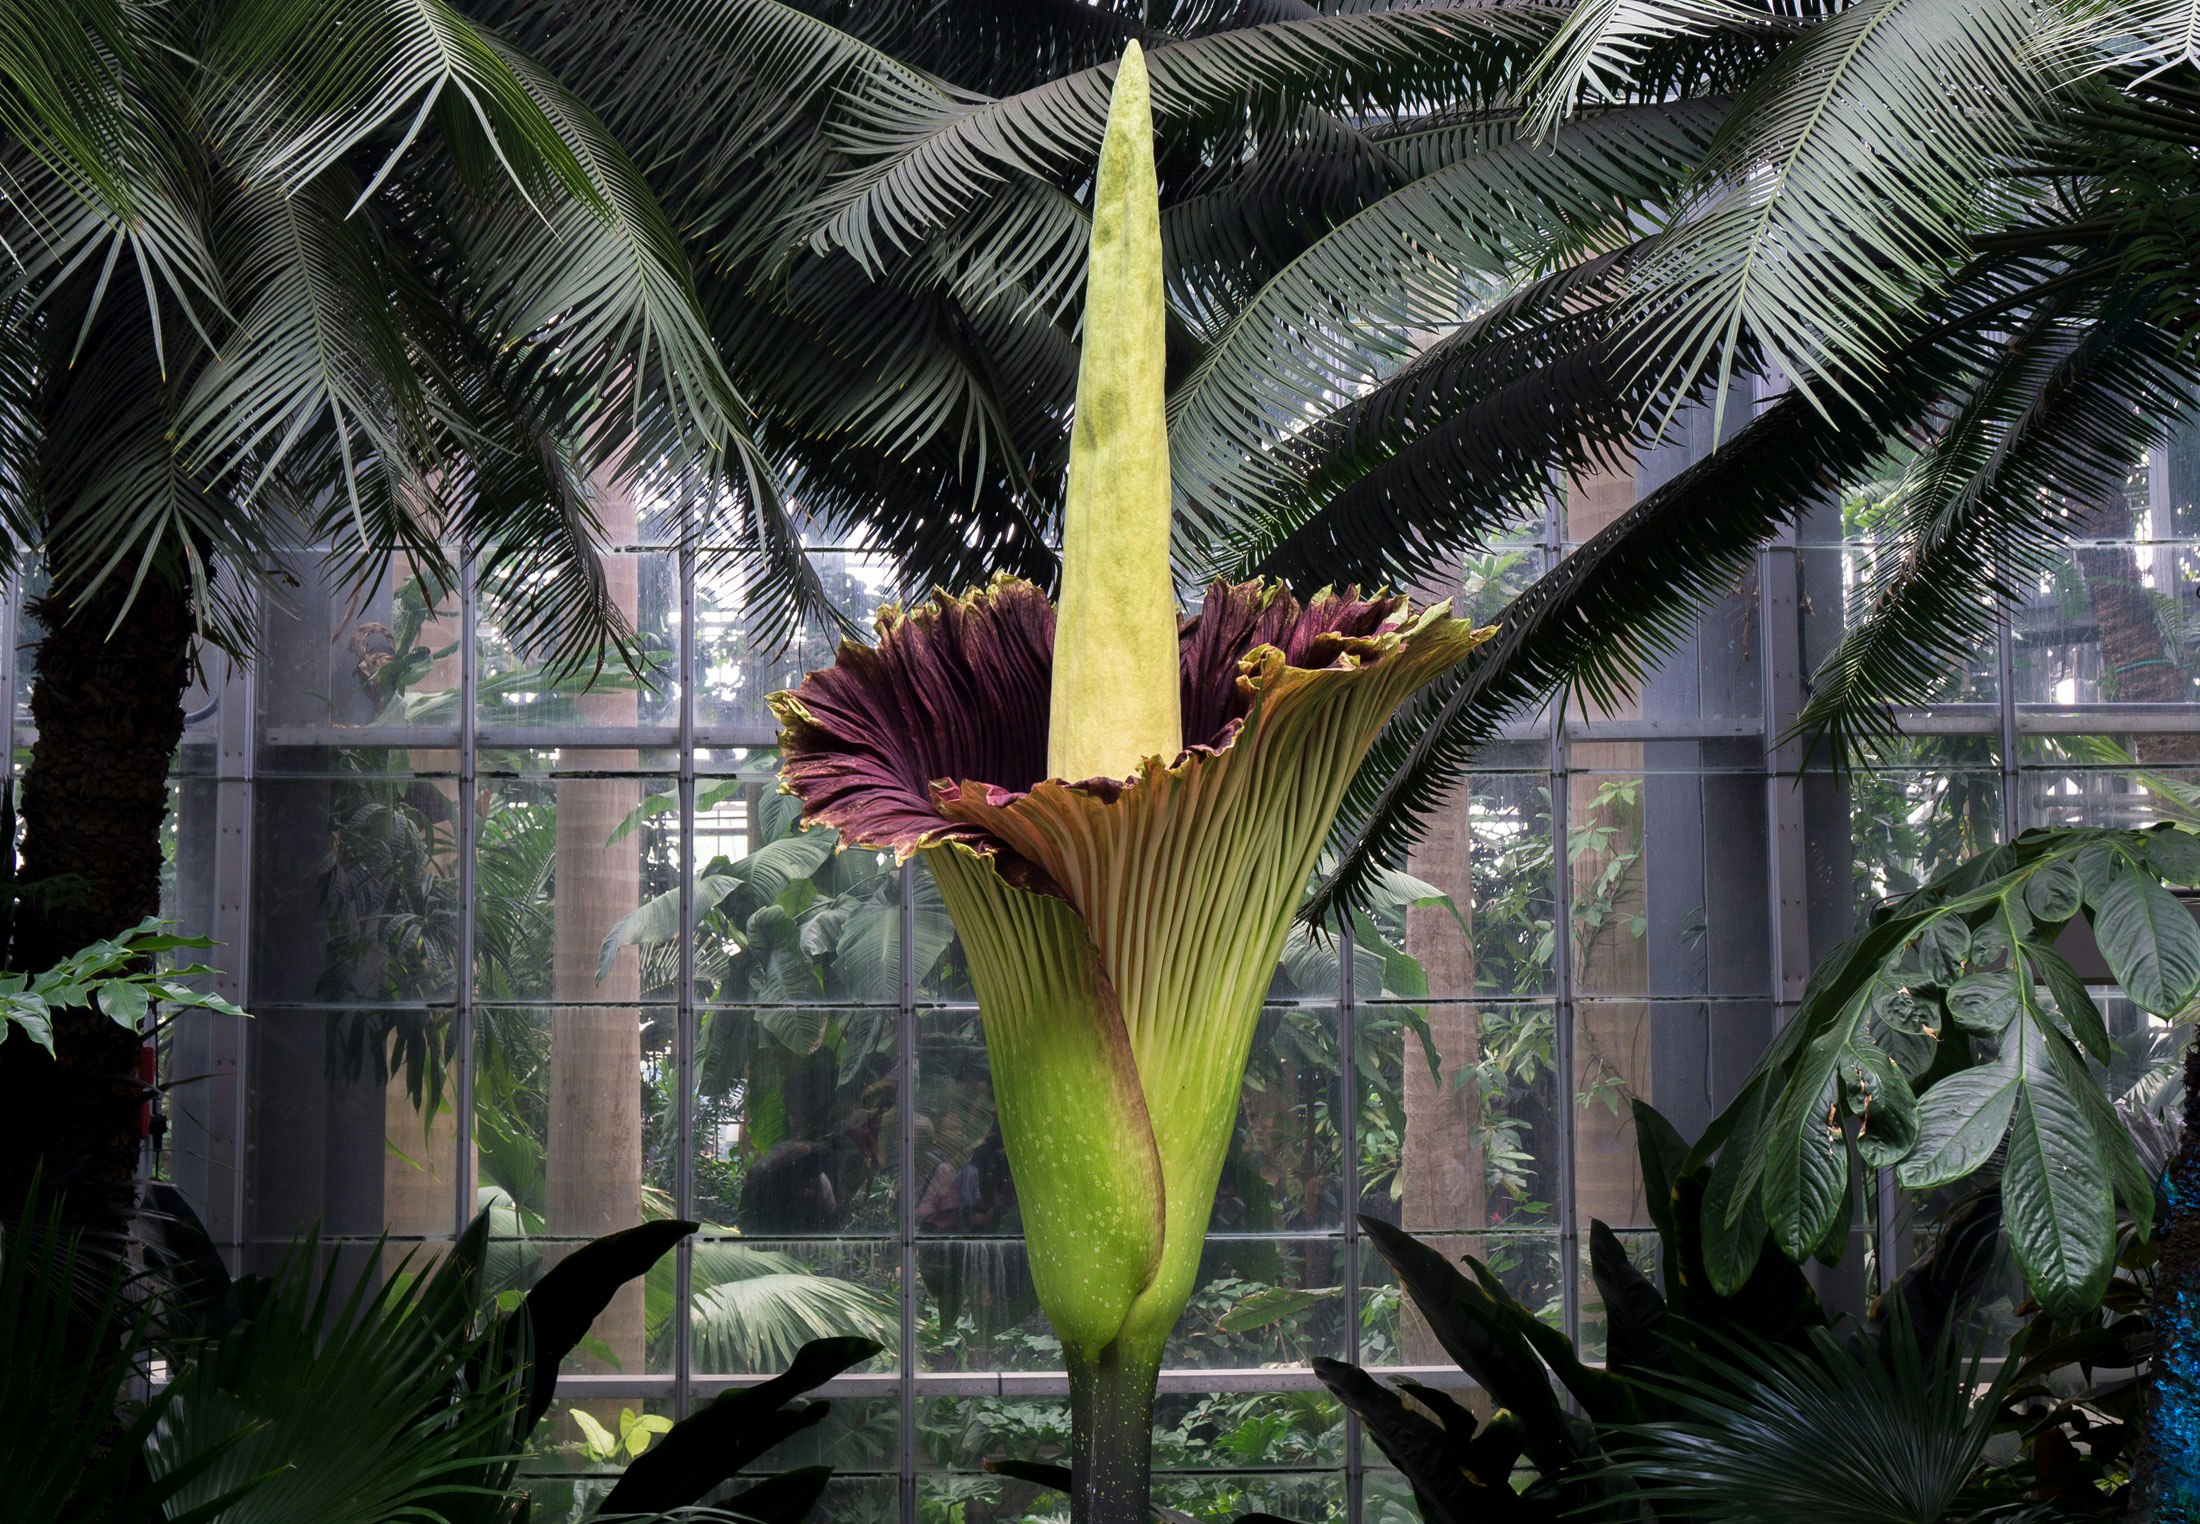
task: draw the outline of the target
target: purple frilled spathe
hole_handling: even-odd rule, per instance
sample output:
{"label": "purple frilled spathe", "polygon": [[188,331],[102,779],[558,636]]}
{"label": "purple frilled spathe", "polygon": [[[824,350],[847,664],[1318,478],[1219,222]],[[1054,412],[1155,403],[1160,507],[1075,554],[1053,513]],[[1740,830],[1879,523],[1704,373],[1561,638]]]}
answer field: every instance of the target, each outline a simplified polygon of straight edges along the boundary
{"label": "purple frilled spathe", "polygon": [[[848,844],[908,854],[953,842],[991,858],[1004,879],[1040,893],[1061,894],[1050,873],[991,827],[1004,811],[1045,781],[1110,803],[1140,778],[1047,779],[1047,753],[1055,614],[1043,591],[1030,582],[1004,577],[966,596],[941,593],[911,610],[890,606],[878,615],[876,645],[843,642],[835,662],[769,702],[782,725],[782,780],[812,822],[836,829]],[[1324,591],[1305,603],[1273,584],[1215,582],[1197,613],[1181,621],[1179,643],[1184,755],[1147,764],[1164,769],[1229,750],[1275,669],[1341,670],[1396,658],[1410,610],[1405,597]]]}

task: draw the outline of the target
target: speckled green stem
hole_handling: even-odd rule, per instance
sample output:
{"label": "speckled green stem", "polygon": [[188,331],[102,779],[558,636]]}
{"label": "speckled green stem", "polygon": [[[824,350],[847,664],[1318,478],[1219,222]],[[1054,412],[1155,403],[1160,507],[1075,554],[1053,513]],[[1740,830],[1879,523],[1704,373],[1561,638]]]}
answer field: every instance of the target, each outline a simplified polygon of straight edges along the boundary
{"label": "speckled green stem", "polygon": [[1071,1354],[1068,1359],[1072,1418],[1072,1524],[1147,1524],[1151,1498],[1150,1449],[1152,1418],[1160,1359],[1159,1351],[1135,1351],[1125,1339],[1107,1347],[1095,1361]]}

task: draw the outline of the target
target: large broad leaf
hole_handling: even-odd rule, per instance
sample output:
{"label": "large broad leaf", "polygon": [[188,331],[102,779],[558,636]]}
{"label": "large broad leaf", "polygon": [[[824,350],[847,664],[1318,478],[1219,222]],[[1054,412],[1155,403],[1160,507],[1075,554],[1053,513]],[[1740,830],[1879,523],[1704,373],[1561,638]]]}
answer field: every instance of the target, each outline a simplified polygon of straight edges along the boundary
{"label": "large broad leaf", "polygon": [[551,1406],[560,1364],[625,1284],[638,1278],[700,1224],[691,1221],[669,1220],[644,1224],[595,1239],[565,1256],[539,1280],[510,1319],[511,1335],[528,1354],[528,1397],[524,1428],[530,1428]]}
{"label": "large broad leaf", "polygon": [[2021,1089],[2020,1035],[2011,1041],[1997,1061],[1944,1077],[1926,1091],[1919,1102],[1918,1145],[1898,1169],[1899,1182],[1907,1189],[1924,1190],[1944,1185],[1971,1174],[1987,1161],[2006,1133]]}
{"label": "large broad leaf", "polygon": [[1590,1238],[1592,1275],[1604,1305],[1607,1328],[1607,1365],[1614,1371],[1669,1369],[1666,1336],[1667,1307],[1655,1285],[1630,1261],[1618,1236],[1602,1221],[1592,1221]]}
{"label": "large broad leaf", "polygon": [[1312,1363],[1316,1375],[1343,1406],[1359,1418],[1384,1454],[1411,1483],[1422,1518],[1430,1524],[1501,1524],[1525,1514],[1506,1476],[1476,1476],[1467,1469],[1466,1436],[1457,1436],[1408,1407],[1395,1393],[1355,1366],[1317,1355]]}
{"label": "large broad leaf", "polygon": [[1365,1216],[1361,1224],[1449,1355],[1502,1406],[1519,1415],[1526,1426],[1528,1452],[1545,1475],[1555,1476],[1580,1456],[1581,1446],[1571,1422],[1561,1408],[1543,1360],[1517,1327],[1503,1317],[1487,1289],[1468,1280],[1439,1252],[1396,1227]]}
{"label": "large broad leaf", "polygon": [[2095,938],[2116,980],[2140,1007],[2159,1016],[2175,1016],[2200,988],[2200,929],[2185,906],[2155,879],[2126,861],[2119,861],[2088,886]]}
{"label": "large broad leaf", "polygon": [[787,1436],[823,1421],[829,1405],[820,1402],[784,1407],[792,1399],[880,1352],[880,1344],[865,1338],[833,1338],[806,1345],[785,1373],[757,1386],[728,1392],[676,1426],[633,1462],[599,1507],[599,1515],[652,1514],[690,1506]]}
{"label": "large broad leaf", "polygon": [[2101,1014],[2072,965],[2053,949],[2037,943],[2025,943],[2020,951],[2048,988],[2060,1028],[2096,1060],[2108,1063],[2115,1052]]}
{"label": "large broad leaf", "polygon": [[2097,1306],[2113,1269],[2115,1239],[2109,1163],[2093,1134],[2083,1104],[2048,1063],[2039,1043],[2056,1040],[2033,1035],[2012,1123],[2002,1185],[2003,1207],[2013,1248],[2040,1303],[2057,1317],[2080,1318]]}
{"label": "large broad leaf", "polygon": [[795,1524],[809,1517],[821,1500],[833,1474],[831,1466],[813,1466],[794,1469],[774,1476],[727,1499],[722,1506],[726,1513],[754,1524]]}
{"label": "large broad leaf", "polygon": [[1838,1067],[1847,1033],[1833,1030],[1811,1042],[1772,1109],[1763,1134],[1764,1159],[1760,1190],[1766,1221],[1775,1243],[1793,1260],[1809,1258],[1826,1237],[1848,1201],[1850,1172],[1849,1144],[1841,1126],[1841,1079]]}

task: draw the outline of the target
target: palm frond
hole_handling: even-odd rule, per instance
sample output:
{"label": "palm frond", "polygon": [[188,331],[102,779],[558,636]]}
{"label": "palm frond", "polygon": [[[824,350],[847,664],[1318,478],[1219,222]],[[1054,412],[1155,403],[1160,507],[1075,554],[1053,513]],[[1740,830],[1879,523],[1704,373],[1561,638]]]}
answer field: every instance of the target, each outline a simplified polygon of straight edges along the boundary
{"label": "palm frond", "polygon": [[992,0],[923,0],[917,4],[884,6],[843,0],[836,8],[844,25],[901,61],[967,90],[996,95],[1014,93],[1062,75],[1115,60],[1132,38],[1150,47],[1184,31],[1160,6],[1140,7],[1083,0],[1027,0],[1012,6]]}
{"label": "palm frond", "polygon": [[1289,470],[1277,447],[1426,345],[1429,334],[1456,326],[1497,293],[1515,270],[1536,268],[1565,253],[1626,240],[1630,221],[1684,180],[1718,124],[1720,108],[1708,102],[1619,109],[1573,122],[1543,145],[1515,137],[1410,183],[1323,236],[1246,303],[1170,398],[1171,472],[1181,511],[1210,534],[1227,536],[1248,505],[1272,501],[1289,491]]}
{"label": "palm frond", "polygon": [[[1115,65],[1111,61],[1000,99],[913,78],[867,73],[826,123],[828,138],[854,165],[811,207],[807,220],[815,248],[847,248],[870,270],[883,266],[889,249],[906,249],[970,209],[1013,171],[1060,183],[1084,178],[1102,135]],[[1327,16],[1224,31],[1156,50],[1150,61],[1154,115],[1165,133],[1226,121],[1239,133],[1247,116],[1285,118],[1308,106],[1373,113],[1411,112],[1430,99],[1492,103],[1553,31],[1554,17],[1542,6],[1516,5]]]}
{"label": "palm frond", "polygon": [[170,68],[151,69],[144,94],[125,97],[115,106],[136,139],[117,153],[115,169],[123,176],[118,198],[109,198],[65,167],[44,162],[24,146],[0,138],[0,255],[12,267],[0,281],[0,293],[28,295],[37,306],[70,306],[77,327],[68,338],[81,341],[116,286],[138,288],[155,326],[163,326],[163,292],[198,337],[205,341],[225,310],[224,276],[204,214],[207,190],[201,168],[188,160],[177,138],[185,111],[183,87]]}
{"label": "palm frond", "polygon": [[1572,9],[1562,27],[1532,69],[1523,91],[1533,101],[1531,118],[1538,131],[1548,131],[1579,108],[1612,101],[1642,98],[1655,58],[1680,44],[1699,54],[1708,53],[1707,40],[1718,37],[1769,54],[1798,31],[1794,20],[1748,0],[1586,0]]}
{"label": "palm frond", "polygon": [[510,50],[445,0],[235,0],[222,8],[203,57],[222,88],[212,93],[211,131],[243,168],[244,178],[296,191],[392,127],[399,133],[380,155],[360,197],[371,195],[394,170],[439,108],[449,107],[473,118],[512,181],[531,190],[548,180],[582,202],[599,202],[603,193],[512,65]]}
{"label": "palm frond", "polygon": [[[1404,184],[1487,145],[1471,127],[1472,142],[1458,142],[1458,133],[1378,137],[1331,113],[1309,108],[1264,130],[1242,158],[1166,191],[1161,222],[1169,305],[1206,344],[1234,311],[1323,234]],[[1435,156],[1416,153],[1433,135],[1443,142]]]}
{"label": "palm frond", "polygon": [[[662,458],[688,445],[724,449],[746,424],[746,411],[710,338],[680,242],[640,171],[588,108],[533,62],[497,40],[490,45],[587,180],[589,192],[541,209],[506,195],[478,220],[454,213],[470,268],[489,273],[478,294],[491,329],[502,344],[530,343],[547,366],[595,380],[586,397],[591,429],[574,434],[598,464]],[[625,416],[603,400],[626,398]]]}
{"label": "palm frond", "polygon": [[525,1401],[523,1388],[508,1380],[473,1386],[467,1373],[491,1336],[473,1331],[464,1308],[444,1304],[458,1289],[453,1262],[421,1276],[406,1264],[384,1266],[379,1249],[362,1265],[326,1258],[310,1238],[271,1282],[255,1287],[253,1311],[210,1339],[178,1377],[170,1405],[146,1454],[156,1477],[169,1475],[226,1439],[220,1464],[204,1469],[178,1494],[177,1509],[200,1507],[246,1480],[265,1479],[238,1501],[211,1514],[207,1524],[288,1524],[308,1517],[324,1524],[380,1524],[394,1518],[442,1518],[487,1471],[508,1477],[517,1456],[504,1456]]}
{"label": "palm frond", "polygon": [[819,112],[860,75],[900,77],[921,88],[926,76],[884,48],[782,0],[586,0],[550,8],[519,0],[491,0],[475,8],[559,77],[578,83],[611,132],[687,214],[727,189],[744,199],[771,186],[767,177],[731,179],[735,170],[764,159],[784,138],[809,133]]}
{"label": "palm frond", "polygon": [[1617,1429],[1610,1475],[1633,1485],[1627,1507],[1651,1506],[1709,1524],[1731,1524],[1789,1516],[1834,1524],[1877,1524],[1889,1520],[1951,1520],[1973,1516],[1958,1506],[1991,1438],[2016,1367],[2013,1361],[1989,1379],[1976,1358],[1965,1358],[1948,1337],[1927,1347],[1902,1319],[1874,1344],[1851,1350],[1827,1329],[1813,1330],[1807,1350],[1753,1345],[1722,1357],[1702,1354],[1703,1373],[1654,1383],[1681,1416],[1666,1422]]}
{"label": "palm frond", "polygon": [[2179,69],[2200,69],[2200,5],[2193,0],[2120,0],[2113,4],[2069,7],[2066,22],[2072,29],[2072,43],[2095,56],[2087,61],[2095,68],[2134,72],[2144,80]]}
{"label": "palm frond", "polygon": [[1309,590],[1333,581],[1368,586],[1420,586],[1472,546],[1539,514],[1554,475],[1585,475],[1622,465],[1643,440],[1637,420],[1647,403],[1623,385],[1627,373],[1610,354],[1607,309],[1558,315],[1518,333],[1478,334],[1483,343],[1453,348],[1403,382],[1384,386],[1368,409],[1350,408],[1310,433],[1306,482],[1289,515],[1235,549],[1230,574],[1275,576]]}
{"label": "palm frond", "polygon": [[1503,614],[1496,636],[1402,711],[1378,740],[1349,788],[1332,841],[1335,865],[1300,914],[1314,925],[1362,902],[1374,871],[1400,860],[1460,778],[1473,752],[1507,719],[1527,711],[1563,687],[1603,708],[1615,707],[1650,662],[1688,637],[1696,610],[1735,581],[1764,536],[1801,513],[1828,485],[1876,462],[1888,441],[1918,431],[1978,370],[1977,350],[1938,331],[1904,350],[1888,381],[1860,404],[1831,403],[1825,411],[1797,392],[1783,394],[1716,451],[1641,500],[1529,587]]}
{"label": "palm frond", "polygon": [[[178,406],[174,447],[194,476],[252,499],[309,434],[325,432],[340,456],[342,492],[363,543],[374,543],[360,480],[375,473],[402,473],[415,454],[423,399],[389,296],[390,284],[366,219],[346,216],[347,197],[335,177],[325,177],[293,195],[262,186],[240,191],[221,220],[222,258],[238,307],[237,322],[220,353],[197,372]],[[394,495],[386,487],[375,496],[386,502]]]}
{"label": "palm frond", "polygon": [[1630,358],[1664,376],[1717,364],[1722,394],[1745,337],[1812,401],[1849,400],[1878,382],[1932,289],[1954,269],[1989,206],[1980,191],[1996,164],[2036,135],[2055,69],[2036,44],[2048,12],[2042,0],[1864,0],[1813,27],[1778,55],[1744,91],[1696,173],[1694,202],[1643,266]]}
{"label": "palm frond", "polygon": [[141,22],[117,0],[21,0],[0,13],[0,138],[12,139],[63,179],[82,187],[116,216],[127,215],[137,174],[138,125],[126,108],[128,85],[122,61],[136,55],[135,34]]}
{"label": "palm frond", "polygon": [[789,1365],[800,1347],[814,1339],[847,1336],[885,1340],[893,1321],[893,1304],[875,1291],[849,1281],[814,1273],[796,1256],[720,1241],[703,1241],[696,1244],[692,1316],[694,1355],[698,1369],[731,1372],[777,1371]]}
{"label": "palm frond", "polygon": [[1990,369],[1912,463],[1900,488],[1899,540],[1860,592],[1847,634],[1813,679],[1810,699],[1795,721],[1794,731],[1825,741],[1846,759],[1897,731],[1886,705],[1921,701],[1992,639],[1999,609],[2048,568],[2073,529],[2097,502],[2121,490],[2139,456],[2190,414],[2200,373],[2179,339],[2146,321],[2143,299],[2126,292],[2103,314],[2066,297],[2004,337]]}
{"label": "palm frond", "polygon": [[149,578],[163,578],[186,590],[208,635],[232,649],[249,648],[256,625],[250,590],[216,574],[215,562],[227,559],[248,566],[271,564],[270,521],[230,511],[229,502],[192,471],[175,446],[180,401],[190,376],[163,384],[149,313],[125,306],[101,318],[51,404],[41,443],[41,499],[47,509],[41,544],[56,597],[73,607],[114,581],[134,591]]}
{"label": "palm frond", "polygon": [[[445,464],[434,502],[412,521],[390,524],[387,537],[366,539],[358,549],[402,549],[415,564],[441,570],[447,538],[474,548],[481,595],[510,641],[541,660],[552,679],[601,670],[607,661],[639,672],[642,658],[634,643],[631,618],[612,592],[603,562],[603,525],[596,505],[600,486],[571,447],[564,411],[527,367],[510,363],[463,324],[433,325],[417,311],[411,325],[416,335],[438,333],[444,342],[431,354],[450,445],[436,453]],[[381,574],[372,556],[357,557],[363,580]]]}

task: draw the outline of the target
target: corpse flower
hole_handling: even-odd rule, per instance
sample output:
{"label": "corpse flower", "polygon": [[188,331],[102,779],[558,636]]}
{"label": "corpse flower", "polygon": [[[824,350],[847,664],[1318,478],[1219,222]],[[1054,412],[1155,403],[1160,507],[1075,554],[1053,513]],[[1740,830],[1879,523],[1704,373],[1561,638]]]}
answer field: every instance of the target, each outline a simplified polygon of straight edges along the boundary
{"label": "corpse flower", "polygon": [[834,664],[771,700],[782,727],[783,784],[847,843],[924,857],[960,935],[979,1000],[1002,1135],[1018,1193],[1035,1291],[1063,1346],[1071,1382],[1073,1517],[1082,1524],[1144,1524],[1151,1406],[1165,1343],[1191,1292],[1259,1013],[1294,913],[1349,780],[1393,709],[1486,636],[1437,608],[1415,615],[1403,597],[1324,592],[1303,605],[1278,586],[1214,584],[1195,617],[1179,621],[1171,573],[1160,241],[1145,66],[1135,43],[1119,66],[1098,173],[1064,531],[1061,608],[1030,583],[1002,577],[983,590],[879,614],[876,645],[844,643]]}

